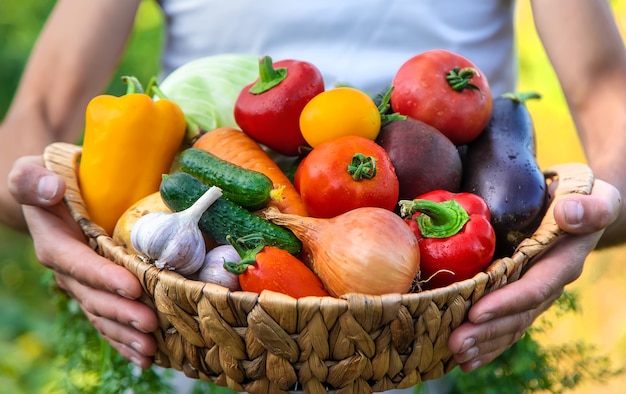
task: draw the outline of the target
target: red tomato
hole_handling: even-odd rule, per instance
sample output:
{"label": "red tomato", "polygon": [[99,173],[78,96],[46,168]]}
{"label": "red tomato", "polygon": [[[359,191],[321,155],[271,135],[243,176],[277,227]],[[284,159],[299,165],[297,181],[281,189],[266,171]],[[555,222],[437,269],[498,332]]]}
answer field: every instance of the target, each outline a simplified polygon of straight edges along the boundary
{"label": "red tomato", "polygon": [[493,107],[493,97],[487,79],[471,61],[460,55],[449,51],[437,49],[420,53],[406,61],[399,69],[392,81],[393,90],[390,99],[391,108],[396,112],[417,119],[434,127],[444,134],[457,146],[469,143],[481,133],[490,119]]}
{"label": "red tomato", "polygon": [[377,207],[394,210],[398,201],[399,191],[399,183],[393,166],[385,150],[374,142],[366,138],[358,136],[344,136],[327,141],[316,147],[306,156],[297,169],[296,184],[308,212],[313,217],[330,218],[359,207]]}

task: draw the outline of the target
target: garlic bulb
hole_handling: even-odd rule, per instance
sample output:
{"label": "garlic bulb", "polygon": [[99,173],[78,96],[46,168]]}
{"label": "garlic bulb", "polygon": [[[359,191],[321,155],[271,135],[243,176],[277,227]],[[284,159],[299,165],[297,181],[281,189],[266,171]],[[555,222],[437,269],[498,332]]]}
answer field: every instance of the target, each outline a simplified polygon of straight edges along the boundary
{"label": "garlic bulb", "polygon": [[153,260],[156,267],[175,270],[182,275],[189,275],[194,273],[202,266],[206,252],[206,248],[202,232],[198,227],[198,223],[203,213],[223,194],[219,187],[213,186],[190,207],[180,212],[158,212],[150,213],[140,218],[132,227],[130,237],[133,248]]}
{"label": "garlic bulb", "polygon": [[219,245],[208,252],[205,257],[203,265],[196,274],[198,280],[207,283],[214,283],[230,289],[231,291],[240,290],[239,275],[233,273],[224,268],[224,262],[237,262],[242,259],[236,249],[231,245]]}

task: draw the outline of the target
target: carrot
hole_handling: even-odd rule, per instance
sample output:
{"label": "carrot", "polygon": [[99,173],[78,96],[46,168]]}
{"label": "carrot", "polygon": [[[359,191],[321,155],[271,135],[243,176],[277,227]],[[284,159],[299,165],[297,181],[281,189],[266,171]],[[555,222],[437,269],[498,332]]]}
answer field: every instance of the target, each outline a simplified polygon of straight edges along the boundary
{"label": "carrot", "polygon": [[202,149],[211,153],[221,159],[242,167],[263,173],[271,179],[274,185],[273,196],[269,204],[284,213],[289,213],[304,216],[308,216],[305,206],[299,194],[291,182],[270,156],[262,148],[258,143],[241,131],[235,128],[221,127],[205,133],[194,142],[193,147]]}

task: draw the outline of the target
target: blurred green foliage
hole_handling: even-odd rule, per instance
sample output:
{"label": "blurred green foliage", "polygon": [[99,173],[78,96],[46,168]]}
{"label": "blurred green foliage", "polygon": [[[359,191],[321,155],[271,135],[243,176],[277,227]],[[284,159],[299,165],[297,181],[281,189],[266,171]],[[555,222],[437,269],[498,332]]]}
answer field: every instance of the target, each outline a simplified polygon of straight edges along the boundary
{"label": "blurred green foliage", "polygon": [[55,2],[51,1],[19,0],[1,0],[0,5],[0,57],[1,61],[0,68],[0,117],[4,116],[9,105],[28,56],[43,24]]}
{"label": "blurred green foliage", "polygon": [[[50,294],[44,280],[45,270],[36,260],[30,238],[26,235],[14,233],[0,226],[0,319],[0,387],[8,393],[26,393],[37,392],[38,388],[54,377],[54,370],[47,367],[54,357],[50,340],[50,331],[54,321],[54,305],[49,302]],[[1,0],[0,8],[0,117],[4,117],[17,85],[26,60],[43,24],[53,5],[54,1],[14,0]]]}

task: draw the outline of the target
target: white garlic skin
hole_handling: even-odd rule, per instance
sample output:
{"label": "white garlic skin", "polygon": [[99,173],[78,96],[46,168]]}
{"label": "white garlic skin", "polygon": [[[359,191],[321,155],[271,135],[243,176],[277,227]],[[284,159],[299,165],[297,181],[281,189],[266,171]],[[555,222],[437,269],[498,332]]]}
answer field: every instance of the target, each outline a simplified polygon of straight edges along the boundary
{"label": "white garlic skin", "polygon": [[220,245],[206,253],[203,264],[197,273],[197,279],[203,282],[217,284],[227,288],[232,291],[240,290],[239,278],[237,274],[230,272],[224,268],[224,262],[238,262],[241,258],[235,249],[232,245]]}
{"label": "white garlic skin", "polygon": [[143,216],[134,224],[130,235],[133,248],[153,260],[157,268],[165,268],[173,270],[185,276],[190,275],[197,271],[203,264],[206,251],[203,235],[195,223],[174,219],[177,214],[166,212],[154,212]]}
{"label": "white garlic skin", "polygon": [[156,267],[175,270],[182,275],[188,276],[196,272],[203,264],[206,251],[206,247],[203,235],[198,226],[199,221],[202,215],[222,194],[222,190],[216,186],[212,186],[188,208],[182,211],[173,213],[169,212],[156,212],[150,213],[138,219],[132,228],[130,236],[133,248],[140,253],[144,254],[154,261]]}

